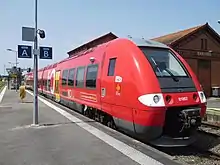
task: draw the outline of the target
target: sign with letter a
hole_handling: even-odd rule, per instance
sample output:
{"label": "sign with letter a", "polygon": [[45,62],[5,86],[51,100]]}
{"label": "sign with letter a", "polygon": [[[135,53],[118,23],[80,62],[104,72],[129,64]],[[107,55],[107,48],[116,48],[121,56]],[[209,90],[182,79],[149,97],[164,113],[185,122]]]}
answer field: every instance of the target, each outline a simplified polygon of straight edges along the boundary
{"label": "sign with letter a", "polygon": [[18,58],[32,58],[32,46],[24,45],[18,45]]}

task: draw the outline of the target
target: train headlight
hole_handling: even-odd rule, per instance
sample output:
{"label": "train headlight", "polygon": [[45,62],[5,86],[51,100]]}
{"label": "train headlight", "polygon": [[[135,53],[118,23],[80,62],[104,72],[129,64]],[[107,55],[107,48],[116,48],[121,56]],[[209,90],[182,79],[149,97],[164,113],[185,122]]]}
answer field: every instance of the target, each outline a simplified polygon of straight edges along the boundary
{"label": "train headlight", "polygon": [[202,93],[200,93],[201,99],[202,101],[204,98],[204,94]]}
{"label": "train headlight", "polygon": [[154,107],[161,107],[165,106],[165,101],[164,103],[163,95],[161,93],[158,93],[154,94],[146,94],[139,97],[138,98],[139,101],[143,104],[147,106]]}
{"label": "train headlight", "polygon": [[156,94],[153,98],[153,100],[156,104],[160,101],[160,97],[157,95]]}
{"label": "train headlight", "polygon": [[199,91],[198,93],[201,103],[206,103],[207,100],[206,99],[205,95],[203,91]]}

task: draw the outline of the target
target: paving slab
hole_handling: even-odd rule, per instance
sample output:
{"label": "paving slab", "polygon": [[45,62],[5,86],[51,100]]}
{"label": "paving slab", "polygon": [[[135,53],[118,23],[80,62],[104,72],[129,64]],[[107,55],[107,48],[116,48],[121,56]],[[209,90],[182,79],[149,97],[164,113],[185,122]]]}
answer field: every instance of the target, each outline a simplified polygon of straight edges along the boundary
{"label": "paving slab", "polygon": [[211,97],[207,99],[207,105],[208,109],[214,109],[212,108],[216,109],[219,109],[220,111],[220,98]]}
{"label": "paving slab", "polygon": [[[33,102],[33,97],[28,93],[24,104],[19,99],[19,93],[17,93],[13,90],[6,90],[5,94],[0,105],[0,165],[21,165],[25,164],[30,165],[126,165],[137,165],[138,163],[114,148],[80,127],[74,122],[61,115],[45,104],[39,101],[39,126],[32,126]],[[159,164],[163,164],[156,161],[152,164]],[[83,123],[90,122],[90,120],[86,121],[84,119]]]}

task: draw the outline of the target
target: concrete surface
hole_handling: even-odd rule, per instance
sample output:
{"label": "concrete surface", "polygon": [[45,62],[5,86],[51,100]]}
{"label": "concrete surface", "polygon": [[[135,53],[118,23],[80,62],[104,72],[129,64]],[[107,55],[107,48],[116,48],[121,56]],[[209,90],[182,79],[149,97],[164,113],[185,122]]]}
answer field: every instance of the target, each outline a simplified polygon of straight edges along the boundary
{"label": "concrete surface", "polygon": [[219,109],[220,111],[220,98],[216,98],[210,97],[212,98],[208,98],[207,101],[207,106],[209,109],[214,108],[215,109]]}
{"label": "concrete surface", "polygon": [[[19,94],[14,91],[7,90],[0,104],[0,165],[21,165],[25,164],[30,165],[101,165],[135,165],[139,164],[133,160],[137,160],[137,158],[132,159],[117,150],[98,138],[97,138],[85,130],[79,127],[76,123],[72,122],[49,107],[45,104],[39,101],[39,127],[31,127],[32,121],[33,99],[31,95],[27,94],[26,103],[21,103],[19,99]],[[164,164],[174,165],[177,164],[161,156],[154,153],[154,156],[162,160]],[[146,150],[144,151],[150,154],[151,150]],[[160,164],[156,160],[153,164]],[[84,121],[82,122],[87,123],[92,121]]]}

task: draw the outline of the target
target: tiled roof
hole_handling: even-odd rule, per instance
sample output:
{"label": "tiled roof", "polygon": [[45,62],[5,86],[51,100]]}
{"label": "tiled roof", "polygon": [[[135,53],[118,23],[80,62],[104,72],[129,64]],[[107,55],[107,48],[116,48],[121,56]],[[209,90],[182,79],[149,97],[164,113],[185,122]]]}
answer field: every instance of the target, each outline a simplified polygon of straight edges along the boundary
{"label": "tiled roof", "polygon": [[159,37],[151,39],[168,45],[170,45],[184,37],[192,33],[205,26],[206,25],[208,24],[205,24],[198,26],[187,29],[173,33]]}
{"label": "tiled roof", "polygon": [[110,32],[106,34],[96,38],[76,48],[66,53],[70,54],[69,55],[74,53],[80,51],[86,50],[92,47],[96,46],[96,45],[104,42],[104,39],[108,38],[108,37],[112,39],[114,39],[118,38],[116,35],[111,32]]}

